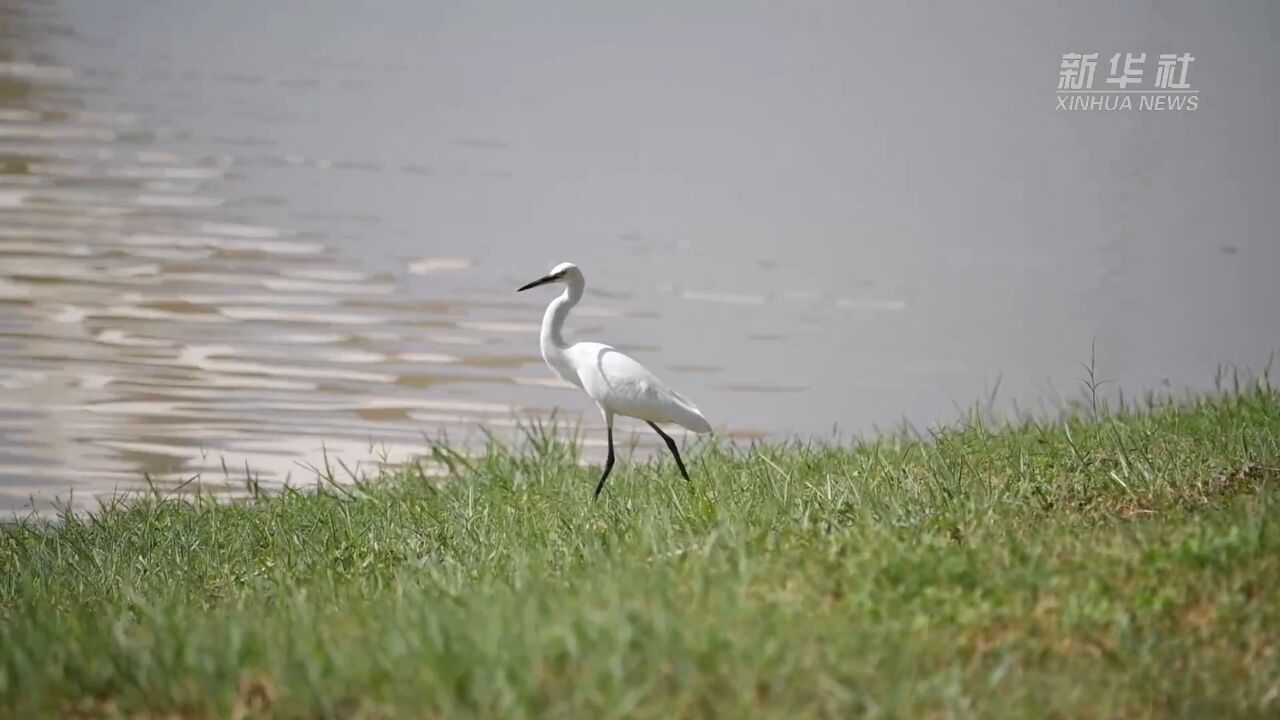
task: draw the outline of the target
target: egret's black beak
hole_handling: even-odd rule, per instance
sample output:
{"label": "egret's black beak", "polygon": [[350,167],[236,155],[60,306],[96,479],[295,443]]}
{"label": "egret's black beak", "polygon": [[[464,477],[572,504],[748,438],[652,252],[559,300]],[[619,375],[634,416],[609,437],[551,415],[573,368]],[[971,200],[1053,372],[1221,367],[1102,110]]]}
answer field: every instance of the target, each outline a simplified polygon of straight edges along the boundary
{"label": "egret's black beak", "polygon": [[548,275],[527,284],[517,289],[517,292],[521,292],[538,286],[552,282],[558,279],[556,276]]}

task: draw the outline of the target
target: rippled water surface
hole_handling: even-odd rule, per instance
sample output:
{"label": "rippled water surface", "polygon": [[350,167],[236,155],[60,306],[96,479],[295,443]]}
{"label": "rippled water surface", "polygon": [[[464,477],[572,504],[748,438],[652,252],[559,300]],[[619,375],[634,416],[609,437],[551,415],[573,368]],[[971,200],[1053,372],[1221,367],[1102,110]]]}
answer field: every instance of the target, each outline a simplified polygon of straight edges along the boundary
{"label": "rippled water surface", "polygon": [[[996,389],[1001,407],[1052,405],[1071,394],[1096,342],[1099,373],[1131,391],[1207,386],[1222,363],[1261,367],[1280,344],[1276,115],[1270,9],[1251,31],[1242,17],[1134,15],[1148,34],[1103,41],[1196,43],[1202,110],[1180,115],[1054,115],[1052,96],[1059,31],[1079,19],[1027,16],[1022,48],[998,44],[999,23],[900,8],[853,16],[836,6],[809,18],[781,6],[669,12],[562,6],[482,11],[391,1],[354,15],[341,3],[39,2],[0,4],[0,507],[18,508],[74,490],[81,500],[115,489],[254,475],[269,483],[308,479],[325,454],[349,462],[409,458],[442,431],[463,442],[511,432],[522,416],[581,418],[594,454],[603,442],[587,399],[554,380],[538,358],[536,331],[549,292],[513,294],[559,260],[574,260],[588,275],[588,296],[570,319],[570,336],[616,343],[697,401],[723,434],[744,440],[940,421]],[[1009,54],[1029,60],[955,84],[937,70],[963,48],[989,63]],[[869,64],[916,36],[932,49],[873,72]]]}

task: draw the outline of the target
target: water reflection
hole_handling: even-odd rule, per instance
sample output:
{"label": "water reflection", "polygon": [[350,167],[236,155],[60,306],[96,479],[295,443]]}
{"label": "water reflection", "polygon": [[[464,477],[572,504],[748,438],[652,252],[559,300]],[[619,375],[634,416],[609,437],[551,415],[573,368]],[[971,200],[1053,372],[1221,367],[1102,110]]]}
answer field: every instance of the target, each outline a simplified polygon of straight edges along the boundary
{"label": "water reflection", "polygon": [[[1054,115],[1043,105],[1055,68],[1026,61],[1062,53],[1061,37],[1097,34],[1096,18],[1069,8],[1029,11],[1024,2],[952,11],[908,2],[856,8],[834,2],[818,16],[776,3],[734,7],[731,33],[722,12],[692,6],[656,14],[644,4],[577,3],[553,24],[475,4],[389,2],[358,16],[337,0],[264,4],[188,0],[0,3],[0,509],[29,495],[137,487],[144,474],[177,487],[197,474],[213,483],[251,471],[268,484],[306,478],[325,452],[353,463],[379,448],[398,461],[439,431],[463,441],[512,430],[518,413],[549,413],[597,425],[588,401],[541,366],[535,338],[545,298],[513,295],[533,273],[569,259],[587,271],[587,295],[568,325],[571,337],[616,343],[697,402],[716,426],[748,438],[937,423],[998,385],[1004,405],[1049,409],[1071,391],[1096,346],[1100,374],[1133,397],[1148,388],[1207,386],[1223,362],[1261,367],[1276,348],[1280,245],[1274,242],[1280,144],[1272,143],[1276,98],[1268,79],[1278,60],[1257,7],[1177,16],[1151,36],[1165,45],[1196,36],[1214,106],[1181,115]],[[1111,24],[1149,25],[1139,9],[1115,7]],[[960,56],[966,66],[1010,71],[947,74]],[[588,459],[597,459],[603,434],[588,431]],[[1010,56],[1008,23],[1016,23],[1022,47]],[[900,61],[867,72],[869,57]]]}
{"label": "water reflection", "polygon": [[[246,219],[239,207],[275,205],[269,197],[237,197],[237,176],[257,166],[302,166],[314,171],[433,173],[428,167],[272,154],[252,137],[221,141],[221,152],[195,155],[160,146],[145,114],[93,112],[80,92],[93,84],[69,66],[3,58],[0,72],[0,329],[0,506],[18,507],[76,489],[79,502],[92,502],[93,493],[139,488],[144,482],[190,489],[192,477],[217,490],[251,475],[264,484],[306,480],[325,456],[353,461],[375,457],[398,463],[424,450],[423,435],[482,425],[501,434],[516,431],[518,414],[547,412],[566,387],[546,374],[536,350],[538,308],[478,294],[469,299],[425,300],[404,295],[393,272],[361,269],[357,260],[334,252],[325,237]],[[401,269],[408,277],[464,276],[477,271],[474,258],[425,256],[404,259]],[[311,80],[218,76],[218,81],[306,88]],[[503,141],[459,137],[456,146],[483,151],[505,149]],[[23,39],[23,16],[10,13],[3,35],[10,44]],[[323,223],[351,222],[351,217],[335,213],[310,215]],[[174,72],[154,68],[148,77],[157,83],[173,80]],[[607,305],[594,307],[596,317],[610,317],[623,311]]]}

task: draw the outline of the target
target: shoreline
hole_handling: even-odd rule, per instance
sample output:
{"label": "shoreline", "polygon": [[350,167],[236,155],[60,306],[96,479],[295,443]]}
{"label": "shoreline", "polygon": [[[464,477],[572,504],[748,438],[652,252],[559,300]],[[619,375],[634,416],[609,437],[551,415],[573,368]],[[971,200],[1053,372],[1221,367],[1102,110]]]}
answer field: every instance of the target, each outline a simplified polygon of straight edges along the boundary
{"label": "shoreline", "polygon": [[528,445],[454,460],[459,482],[433,483],[410,471],[383,481],[225,503],[203,497],[143,498],[51,522],[28,520],[0,527],[0,709],[14,717],[122,717],[170,713],[184,717],[457,716],[812,717],[842,715],[1041,717],[1047,707],[1065,715],[1148,717],[1264,716],[1280,705],[1280,609],[1267,599],[1279,582],[1280,394],[1263,378],[1231,392],[1153,408],[1021,424],[952,426],[923,439],[897,434],[846,446],[797,443],[690,447],[688,484],[670,462],[619,463],[600,502],[590,501],[593,469],[580,466],[580,447],[548,434],[530,436]]}

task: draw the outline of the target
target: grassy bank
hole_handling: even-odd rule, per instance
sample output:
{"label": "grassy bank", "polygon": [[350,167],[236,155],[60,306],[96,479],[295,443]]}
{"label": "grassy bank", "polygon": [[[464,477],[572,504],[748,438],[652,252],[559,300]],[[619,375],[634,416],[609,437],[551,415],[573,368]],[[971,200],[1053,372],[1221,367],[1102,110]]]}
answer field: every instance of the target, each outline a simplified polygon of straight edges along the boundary
{"label": "grassy bank", "polygon": [[429,482],[412,474],[353,490],[278,496],[232,505],[178,499],[147,500],[46,526],[31,521],[0,529],[0,716],[357,717],[571,716],[576,717],[1277,717],[1280,705],[1280,395],[1263,385],[1220,398],[1055,423],[955,428],[924,440],[888,438],[848,448],[788,446],[691,450],[694,483],[685,485],[670,464],[619,465],[599,503],[589,499],[595,470],[576,467],[576,448],[537,436],[521,450],[498,449],[457,468],[461,481]]}

